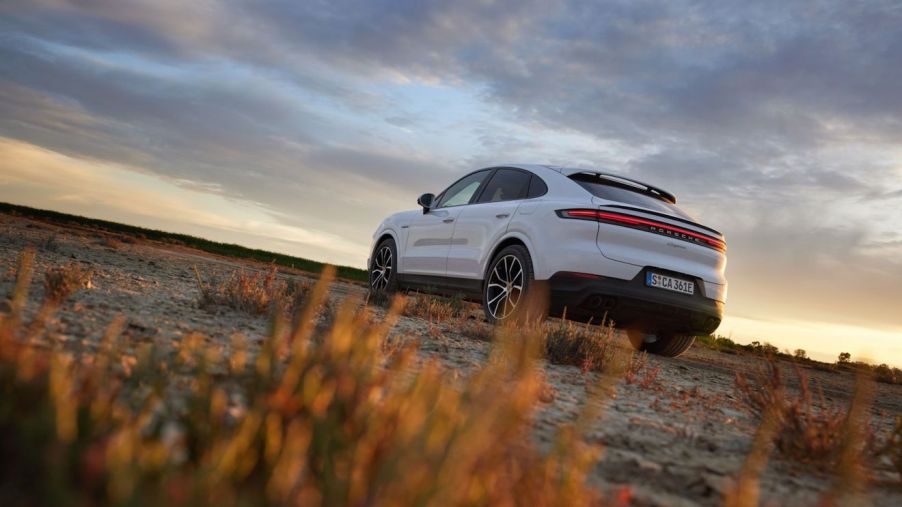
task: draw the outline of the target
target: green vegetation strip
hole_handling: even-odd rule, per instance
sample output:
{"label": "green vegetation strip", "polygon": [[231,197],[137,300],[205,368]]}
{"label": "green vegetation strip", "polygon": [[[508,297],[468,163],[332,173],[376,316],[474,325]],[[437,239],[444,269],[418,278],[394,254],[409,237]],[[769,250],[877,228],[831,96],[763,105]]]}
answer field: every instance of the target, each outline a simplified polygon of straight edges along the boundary
{"label": "green vegetation strip", "polygon": [[[48,221],[63,225],[77,225],[130,236],[138,238],[179,244],[214,254],[235,258],[248,259],[315,273],[321,272],[325,264],[320,262],[293,256],[245,247],[241,245],[222,243],[183,234],[162,231],[63,213],[0,202],[0,212]],[[336,266],[338,277],[352,280],[363,281],[367,280],[367,271],[347,266]]]}

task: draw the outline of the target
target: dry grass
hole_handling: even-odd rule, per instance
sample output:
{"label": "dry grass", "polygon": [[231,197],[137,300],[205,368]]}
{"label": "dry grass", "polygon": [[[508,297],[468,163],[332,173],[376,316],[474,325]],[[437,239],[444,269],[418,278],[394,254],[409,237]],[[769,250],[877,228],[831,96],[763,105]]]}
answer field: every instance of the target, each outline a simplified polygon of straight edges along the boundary
{"label": "dry grass", "polygon": [[[238,284],[232,298],[210,303],[239,308],[268,291],[266,308],[278,323],[259,348],[237,336],[226,350],[194,334],[173,348],[145,343],[136,350],[119,341],[123,321],[113,322],[98,350],[35,348],[45,326],[21,321],[35,256],[29,251],[21,257],[9,314],[0,315],[0,494],[3,505],[248,505],[598,505],[605,499],[585,482],[601,450],[581,437],[592,422],[620,379],[645,387],[656,384],[659,369],[646,356],[620,346],[611,326],[588,326],[565,321],[515,327],[495,327],[461,318],[462,329],[495,341],[489,362],[466,379],[446,375],[434,361],[415,368],[415,349],[385,339],[395,319],[403,312],[401,298],[392,302],[383,321],[375,321],[353,301],[344,303],[329,327],[315,324],[326,300],[326,282],[315,286],[281,281],[272,273]],[[799,390],[790,389],[775,361],[758,375],[737,378],[737,388],[761,420],[745,465],[725,497],[726,505],[758,505],[758,484],[772,447],[795,460],[828,464],[837,478],[821,503],[840,504],[860,493],[867,483],[862,466],[867,456],[880,455],[892,461],[902,474],[902,418],[890,439],[874,447],[866,419],[871,394],[863,380],[849,409],[836,409],[816,396],[799,370]],[[550,451],[539,452],[528,437],[534,407],[556,398],[536,361],[544,355],[552,362],[606,373],[588,388],[593,398],[571,426],[563,427]],[[631,499],[627,489],[620,500]]]}
{"label": "dry grass", "polygon": [[256,315],[261,315],[273,312],[275,301],[283,301],[287,291],[287,285],[278,279],[277,272],[274,268],[264,273],[239,270],[234,271],[227,277],[214,280],[208,283],[204,281],[196,267],[195,273],[199,290],[199,305],[204,308],[219,305],[228,307]]}
{"label": "dry grass", "polygon": [[98,243],[102,246],[108,249],[113,250],[118,250],[123,247],[123,242],[118,238],[111,235],[105,235],[101,237]]}
{"label": "dry grass", "polygon": [[[429,335],[442,336],[443,330],[441,324],[450,324],[452,328],[464,336],[482,341],[491,341],[494,335],[494,326],[484,322],[481,318],[474,318],[468,312],[475,307],[470,303],[466,302],[459,294],[449,298],[413,292],[402,296],[405,300],[403,315],[409,317],[422,319],[426,321]],[[366,305],[387,309],[393,301],[393,297],[383,292],[368,291],[366,298]]]}
{"label": "dry grass", "polygon": [[[560,319],[538,321],[524,317],[515,323],[498,327],[470,318],[467,314],[467,303],[459,296],[450,298],[416,293],[409,294],[403,315],[411,317],[420,318],[427,321],[430,336],[442,336],[442,331],[436,324],[451,323],[454,330],[469,338],[484,341],[492,341],[500,330],[513,335],[523,334],[539,336],[544,346],[544,358],[554,364],[577,366],[585,372],[619,372],[628,383],[648,387],[656,384],[659,368],[647,368],[647,354],[637,353],[630,347],[625,347],[618,338],[612,324],[592,325]],[[384,307],[386,297],[370,294],[370,303]]]}
{"label": "dry grass", "polygon": [[807,376],[796,366],[794,370],[799,385],[797,391],[789,388],[784,378],[784,374],[777,361],[771,360],[765,363],[765,368],[750,379],[739,373],[736,374],[736,385],[739,392],[752,410],[761,418],[774,417],[778,428],[775,435],[775,447],[785,456],[801,461],[824,465],[833,464],[838,456],[848,415],[848,410],[828,403],[821,393],[815,398]]}
{"label": "dry grass", "polygon": [[[618,339],[616,332],[611,324],[597,326],[564,320],[551,320],[540,324],[540,333],[543,338],[546,359],[553,364],[559,364],[577,366],[586,372],[617,372],[629,383],[638,382],[640,372],[647,366],[647,356],[643,353],[638,353]],[[650,377],[643,377],[642,385],[651,385],[655,380],[658,370],[654,370]]]}
{"label": "dry grass", "polygon": [[[563,428],[550,452],[540,453],[527,437],[532,412],[542,393],[542,379],[536,364],[543,343],[537,335],[509,337],[502,329],[488,365],[463,380],[453,380],[435,362],[413,369],[414,350],[408,347],[386,356],[384,339],[401,309],[397,302],[382,322],[372,322],[354,301],[344,304],[331,328],[319,331],[313,319],[326,296],[326,281],[307,293],[307,303],[295,325],[279,324],[258,350],[251,350],[237,337],[228,357],[198,336],[188,337],[173,349],[147,344],[135,352],[117,340],[123,322],[113,323],[98,351],[72,353],[29,346],[36,326],[23,326],[21,312],[30,277],[29,262],[22,262],[11,314],[0,316],[0,445],[0,493],[8,505],[279,505],[599,505],[603,497],[585,483],[600,450],[580,438],[580,421],[597,419],[600,403],[591,403],[574,427]],[[238,294],[250,294],[251,309],[271,304],[246,282],[238,282]],[[242,307],[249,302],[233,295]]]}
{"label": "dry grass", "polygon": [[725,491],[723,503],[725,507],[757,507],[760,503],[760,478],[766,467],[773,446],[772,442],[781,429],[781,416],[782,404],[771,403],[762,405],[757,409],[760,417],[760,422],[753,437],[751,448],[734,482]]}
{"label": "dry grass", "polygon": [[648,366],[648,354],[645,352],[638,353],[626,354],[627,361],[624,373],[624,381],[629,384],[635,384],[643,388],[647,389],[658,386],[658,375],[660,372],[660,366],[656,365],[651,367]]}
{"label": "dry grass", "polygon": [[[250,272],[243,270],[236,270],[224,277],[219,278],[213,277],[211,281],[205,281],[195,265],[195,274],[199,292],[198,303],[201,308],[227,307],[253,315],[271,315],[295,319],[305,304],[312,290],[312,286],[308,282],[281,279],[276,268],[272,267],[267,272]],[[335,309],[328,298],[323,298],[319,308],[319,315],[325,318],[327,324],[335,318]]]}
{"label": "dry grass", "polygon": [[545,323],[541,326],[544,338],[546,357],[549,361],[555,364],[566,364],[580,367],[585,371],[601,371],[614,360],[617,352],[613,328],[609,326],[592,326],[588,324],[581,324],[565,320],[553,320]]}
{"label": "dry grass", "polygon": [[[776,360],[769,357],[764,368],[750,379],[738,373],[736,377],[737,390],[760,420],[750,452],[733,486],[727,490],[724,504],[733,507],[758,505],[760,476],[763,472],[773,447],[785,457],[833,472],[834,476],[833,484],[824,494],[818,503],[823,506],[868,504],[864,497],[867,484],[866,461],[884,451],[877,449],[874,436],[869,424],[868,411],[873,399],[873,381],[862,376],[858,378],[855,391],[847,408],[840,408],[826,402],[821,392],[816,399],[807,378],[796,365],[794,369],[798,382],[798,391],[790,389]],[[884,449],[893,449],[892,438],[886,442]]]}
{"label": "dry grass", "polygon": [[426,295],[415,293],[409,295],[404,311],[404,315],[410,317],[421,318],[430,323],[441,323],[450,321],[454,319],[463,317],[465,310],[465,303],[460,296],[445,298],[438,296]]}
{"label": "dry grass", "polygon": [[477,319],[466,318],[461,320],[457,328],[464,337],[481,341],[490,342],[494,337],[495,327],[492,325]]}
{"label": "dry grass", "polygon": [[52,304],[59,304],[79,289],[92,288],[93,272],[85,269],[79,264],[75,263],[71,263],[60,267],[48,269],[45,273],[43,282],[45,302]]}
{"label": "dry grass", "polygon": [[821,505],[864,505],[864,495],[868,482],[866,461],[875,455],[876,443],[874,434],[870,426],[869,411],[873,401],[874,385],[871,379],[862,375],[858,377],[850,404],[841,429],[839,446],[836,451],[834,468],[835,476],[832,487],[822,496]]}

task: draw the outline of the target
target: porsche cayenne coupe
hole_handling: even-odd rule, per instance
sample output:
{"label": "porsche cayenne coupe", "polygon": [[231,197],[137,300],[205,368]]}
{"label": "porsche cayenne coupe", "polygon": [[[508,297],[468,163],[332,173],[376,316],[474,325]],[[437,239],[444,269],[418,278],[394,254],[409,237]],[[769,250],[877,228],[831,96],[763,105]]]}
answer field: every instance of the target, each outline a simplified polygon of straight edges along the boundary
{"label": "porsche cayenne coupe", "polygon": [[390,292],[401,289],[463,294],[482,303],[487,320],[497,322],[512,318],[525,307],[528,294],[544,291],[543,312],[576,320],[599,323],[606,319],[625,331],[636,348],[673,357],[689,349],[696,335],[712,333],[720,325],[727,289],[725,276],[726,248],[723,235],[693,219],[678,207],[673,194],[651,185],[617,175],[591,170],[550,166],[517,164],[480,169],[460,178],[437,196],[427,192],[418,199],[420,209],[389,215],[375,231],[369,264],[370,290]]}

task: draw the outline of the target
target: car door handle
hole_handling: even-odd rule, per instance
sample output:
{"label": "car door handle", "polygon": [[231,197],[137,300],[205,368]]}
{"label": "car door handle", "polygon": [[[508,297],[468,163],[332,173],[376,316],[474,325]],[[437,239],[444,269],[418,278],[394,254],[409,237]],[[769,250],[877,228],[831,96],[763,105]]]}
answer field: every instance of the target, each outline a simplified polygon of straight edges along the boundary
{"label": "car door handle", "polygon": [[454,220],[454,218],[450,218],[450,217],[443,220],[444,223],[452,223]]}
{"label": "car door handle", "polygon": [[510,216],[509,213],[501,213],[496,215],[496,218],[503,219],[501,218],[506,218]]}

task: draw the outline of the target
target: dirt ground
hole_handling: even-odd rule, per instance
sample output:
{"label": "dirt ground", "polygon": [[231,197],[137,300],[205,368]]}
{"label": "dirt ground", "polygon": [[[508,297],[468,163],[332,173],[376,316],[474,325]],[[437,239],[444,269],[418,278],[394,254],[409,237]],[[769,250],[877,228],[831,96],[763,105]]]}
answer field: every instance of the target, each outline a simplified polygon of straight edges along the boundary
{"label": "dirt ground", "polygon": [[[734,374],[761,366],[756,358],[726,354],[697,347],[677,359],[649,357],[646,369],[657,369],[657,377],[647,385],[620,383],[613,398],[606,401],[602,414],[590,423],[589,438],[604,444],[605,451],[590,481],[606,489],[629,484],[639,505],[720,505],[725,488],[743,465],[757,423],[736,395]],[[75,261],[94,272],[91,289],[78,291],[63,307],[52,322],[52,339],[73,344],[95,345],[115,316],[126,316],[125,339],[131,343],[176,341],[197,330],[205,334],[213,344],[225,345],[236,331],[257,342],[268,332],[269,320],[225,308],[213,311],[199,308],[194,266],[205,276],[230,273],[236,268],[265,269],[263,265],[218,257],[179,246],[135,240],[86,229],[69,228],[0,213],[0,301],[10,292],[14,281],[17,256],[29,245],[38,253],[30,300],[32,312],[43,295],[40,281],[46,269]],[[401,335],[421,337],[421,355],[438,358],[447,368],[464,372],[484,362],[492,344],[462,335],[452,324],[430,324],[420,319],[401,317],[397,330]],[[597,379],[575,367],[545,364],[545,374],[551,393],[535,417],[534,439],[547,446],[561,423],[573,421],[586,400],[586,387]],[[814,505],[835,480],[829,473],[773,455],[762,478],[762,497],[767,505]],[[902,505],[901,483],[889,463],[879,461],[872,466],[868,500],[876,505]],[[902,386],[877,384],[872,410],[872,425],[879,434],[888,431],[893,418],[902,414]],[[845,405],[855,384],[852,374],[806,369],[814,384],[821,386],[828,401]],[[363,297],[366,289],[360,284],[336,282],[332,298]],[[307,277],[302,273],[289,273],[284,276]]]}

